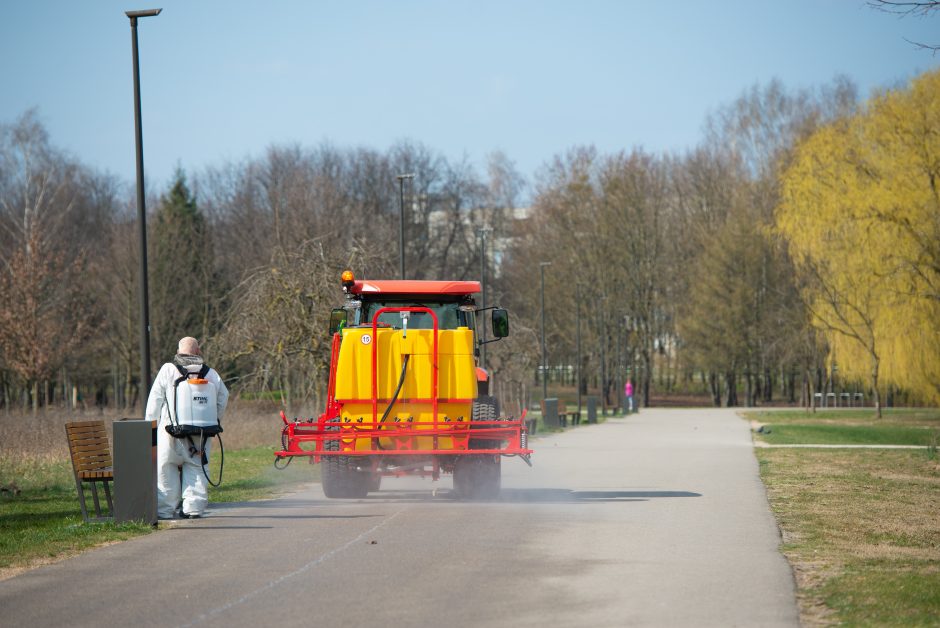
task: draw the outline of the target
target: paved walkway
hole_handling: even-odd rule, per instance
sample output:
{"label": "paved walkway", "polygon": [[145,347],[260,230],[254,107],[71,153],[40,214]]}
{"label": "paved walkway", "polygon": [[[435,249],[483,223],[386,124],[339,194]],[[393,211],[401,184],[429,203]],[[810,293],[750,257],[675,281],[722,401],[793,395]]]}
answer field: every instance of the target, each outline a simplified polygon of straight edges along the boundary
{"label": "paved walkway", "polygon": [[449,479],[436,484],[415,478],[386,480],[380,493],[363,500],[325,500],[318,484],[279,500],[215,507],[208,519],[182,522],[160,532],[96,550],[0,582],[2,625],[17,626],[366,626],[530,627],[715,626],[799,626],[792,575],[778,548],[780,540],[758,473],[747,423],[728,410],[648,410],[639,414],[536,439],[533,470],[514,458],[504,460],[504,488],[500,501],[467,504],[453,499]]}

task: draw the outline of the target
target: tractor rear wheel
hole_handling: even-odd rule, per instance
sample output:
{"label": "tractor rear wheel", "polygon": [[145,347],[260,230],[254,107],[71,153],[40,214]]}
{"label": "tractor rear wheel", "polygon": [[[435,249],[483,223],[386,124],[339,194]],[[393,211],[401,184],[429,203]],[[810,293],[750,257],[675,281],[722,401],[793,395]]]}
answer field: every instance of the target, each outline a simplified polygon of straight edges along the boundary
{"label": "tractor rear wheel", "polygon": [[[488,454],[486,455],[476,455],[460,456],[456,462],[454,470],[454,489],[460,499],[479,500],[492,500],[498,497],[501,487],[501,456]],[[486,423],[498,421],[498,401],[494,396],[482,395],[473,404],[471,430],[475,426],[486,427]],[[495,449],[500,446],[497,441],[489,439],[474,439],[470,438],[468,449]]]}
{"label": "tractor rear wheel", "polygon": [[500,457],[496,455],[472,455],[470,456],[461,456],[456,462],[453,474],[454,489],[459,499],[469,500],[492,500],[498,498],[501,487],[501,470]]}
{"label": "tractor rear wheel", "polygon": [[[472,407],[471,430],[475,426],[486,427],[486,425],[479,425],[498,420],[498,402],[495,397],[489,396],[479,396],[473,403]],[[471,449],[489,449],[496,448],[496,442],[491,440],[475,439],[470,439],[468,447]]]}
{"label": "tractor rear wheel", "polygon": [[[327,498],[363,498],[367,496],[370,486],[371,473],[358,471],[355,458],[350,456],[332,456],[324,456],[321,460],[321,480],[324,493]],[[340,451],[341,442],[339,439],[324,440],[324,450],[329,451]],[[339,428],[333,427],[329,431],[335,431]]]}

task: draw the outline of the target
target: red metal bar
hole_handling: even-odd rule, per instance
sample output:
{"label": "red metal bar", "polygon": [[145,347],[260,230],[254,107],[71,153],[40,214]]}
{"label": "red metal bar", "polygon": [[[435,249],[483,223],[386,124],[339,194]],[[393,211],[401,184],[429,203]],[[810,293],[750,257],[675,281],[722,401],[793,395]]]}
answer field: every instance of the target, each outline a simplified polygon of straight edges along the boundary
{"label": "red metal bar", "polygon": [[373,339],[372,356],[372,398],[373,422],[377,421],[377,406],[378,402],[377,395],[377,353],[378,341],[377,336],[378,320],[380,315],[387,312],[425,312],[431,315],[433,323],[433,351],[432,366],[435,372],[432,382],[432,402],[433,422],[437,424],[437,395],[439,374],[438,361],[438,335],[439,330],[437,316],[431,308],[416,306],[418,307],[387,307],[379,309],[373,316],[372,323],[372,335]]}
{"label": "red metal bar", "polygon": [[[371,456],[438,455],[467,455],[490,454],[523,455],[531,454],[533,450],[521,447],[521,436],[524,429],[524,420],[508,419],[490,422],[487,427],[474,426],[472,432],[473,439],[494,441],[495,446],[485,449],[447,448],[414,449],[414,438],[440,436],[450,437],[456,441],[465,440],[470,436],[470,422],[450,422],[444,427],[416,432],[411,424],[400,424],[394,429],[388,429],[389,425],[365,422],[348,424],[356,433],[351,437],[346,433],[328,430],[312,422],[292,422],[285,427],[288,439],[288,449],[275,453],[277,457],[302,456],[323,456],[340,455]],[[348,438],[358,439],[379,437],[389,439],[397,444],[397,448],[387,449],[325,451],[322,441]],[[313,442],[316,446],[314,450],[303,450],[299,445],[304,442]],[[453,429],[458,426],[464,427],[459,432]]]}

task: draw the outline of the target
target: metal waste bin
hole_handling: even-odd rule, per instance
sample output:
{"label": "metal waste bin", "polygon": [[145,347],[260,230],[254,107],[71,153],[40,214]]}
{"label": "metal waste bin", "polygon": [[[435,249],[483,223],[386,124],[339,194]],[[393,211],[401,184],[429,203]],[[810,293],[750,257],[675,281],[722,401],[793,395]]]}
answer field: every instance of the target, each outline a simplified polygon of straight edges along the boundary
{"label": "metal waste bin", "polygon": [[597,398],[592,396],[588,397],[587,404],[587,418],[589,424],[597,424]]}
{"label": "metal waste bin", "polygon": [[157,524],[157,422],[138,419],[125,419],[113,423],[114,519],[115,523],[133,521]]}
{"label": "metal waste bin", "polygon": [[558,398],[545,398],[543,404],[544,411],[543,420],[543,424],[548,427],[555,428],[561,427],[558,414]]}

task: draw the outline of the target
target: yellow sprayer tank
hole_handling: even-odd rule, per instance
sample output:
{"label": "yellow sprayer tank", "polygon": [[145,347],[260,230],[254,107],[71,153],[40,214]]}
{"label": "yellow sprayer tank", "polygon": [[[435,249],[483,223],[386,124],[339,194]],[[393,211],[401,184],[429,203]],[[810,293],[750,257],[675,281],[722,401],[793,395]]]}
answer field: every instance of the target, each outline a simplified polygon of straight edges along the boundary
{"label": "yellow sprayer tank", "polygon": [[[416,431],[434,429],[433,386],[437,380],[437,427],[445,429],[451,426],[460,434],[455,438],[438,436],[438,448],[466,448],[466,429],[471,419],[473,402],[477,395],[472,329],[464,327],[438,331],[437,378],[434,361],[434,330],[412,329],[405,334],[394,328],[377,328],[374,339],[372,328],[344,328],[336,374],[336,401],[342,404],[341,421],[345,430],[371,430],[375,422],[380,421],[398,386],[404,359],[408,355],[408,363],[402,387],[397,401],[379,429],[409,428]],[[372,446],[370,438],[357,438],[354,443],[355,450],[369,450]],[[418,448],[431,448],[431,437],[415,439]],[[373,356],[376,360],[375,376],[376,404],[372,403],[373,393],[372,366]],[[380,448],[394,448],[390,438],[379,438]],[[344,449],[354,440],[344,438]]]}

